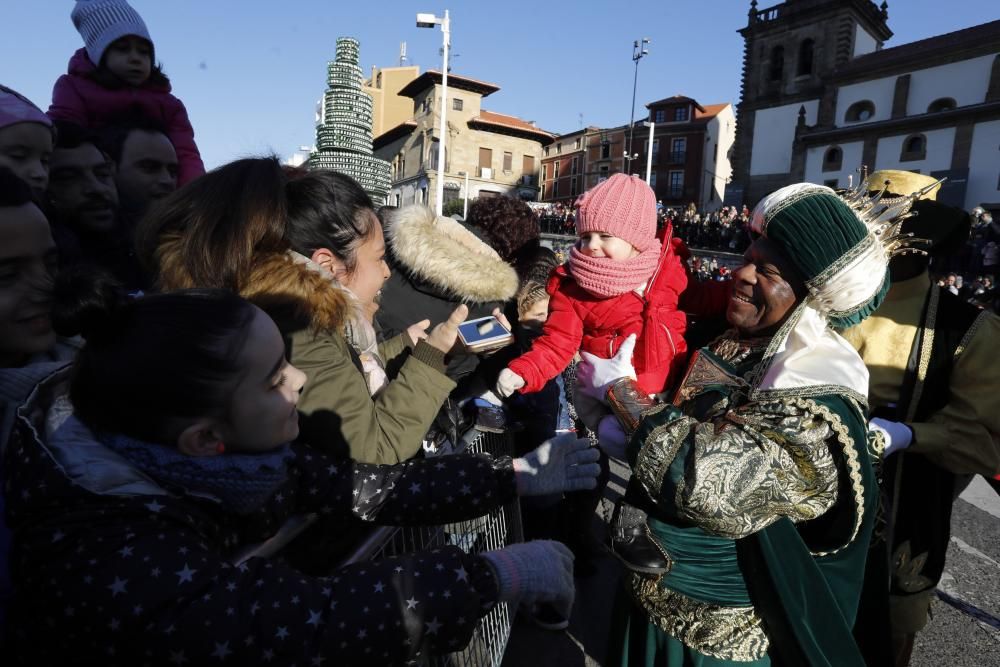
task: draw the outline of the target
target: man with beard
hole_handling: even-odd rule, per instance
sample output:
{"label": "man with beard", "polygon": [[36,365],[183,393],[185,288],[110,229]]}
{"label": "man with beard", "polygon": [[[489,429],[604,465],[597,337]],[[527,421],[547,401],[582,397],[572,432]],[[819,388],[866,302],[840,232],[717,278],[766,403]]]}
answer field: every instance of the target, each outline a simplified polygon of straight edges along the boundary
{"label": "man with beard", "polygon": [[119,200],[114,178],[114,164],[100,148],[95,138],[77,125],[58,123],[57,139],[50,163],[50,180],[45,197],[54,238],[59,250],[60,266],[65,267],[87,263],[104,268],[130,290],[141,290],[149,285],[134,256],[131,234],[119,218]]}
{"label": "man with beard", "polygon": [[125,118],[101,132],[101,145],[115,164],[114,174],[120,205],[120,215],[129,230],[133,229],[152,204],[177,189],[178,163],[177,154],[164,129],[152,121],[138,116]]}

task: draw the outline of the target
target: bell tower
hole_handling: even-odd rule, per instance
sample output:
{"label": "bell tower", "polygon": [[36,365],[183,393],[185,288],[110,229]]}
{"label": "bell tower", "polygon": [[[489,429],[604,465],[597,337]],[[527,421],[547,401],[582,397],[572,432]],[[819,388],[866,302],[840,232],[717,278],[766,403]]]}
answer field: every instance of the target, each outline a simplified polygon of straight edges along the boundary
{"label": "bell tower", "polygon": [[833,127],[836,104],[836,89],[825,85],[835,70],[855,58],[878,50],[893,35],[888,26],[888,3],[884,1],[879,5],[870,0],[790,0],[761,10],[756,0],[751,0],[746,27],[739,30],[745,41],[741,91],[737,112],[737,134],[734,148],[733,197],[742,196],[743,202],[751,206],[768,193],[793,181],[792,149],[797,125]]}

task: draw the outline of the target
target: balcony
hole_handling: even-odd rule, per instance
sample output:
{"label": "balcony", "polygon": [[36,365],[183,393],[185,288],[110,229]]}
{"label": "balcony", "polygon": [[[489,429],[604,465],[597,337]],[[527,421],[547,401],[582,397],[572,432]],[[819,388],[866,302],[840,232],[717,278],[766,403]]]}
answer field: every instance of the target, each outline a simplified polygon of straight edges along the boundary
{"label": "balcony", "polygon": [[669,163],[673,164],[678,163],[686,163],[686,151],[671,151],[668,156]]}
{"label": "balcony", "polygon": [[485,167],[479,167],[479,177],[486,179],[493,179],[493,169]]}

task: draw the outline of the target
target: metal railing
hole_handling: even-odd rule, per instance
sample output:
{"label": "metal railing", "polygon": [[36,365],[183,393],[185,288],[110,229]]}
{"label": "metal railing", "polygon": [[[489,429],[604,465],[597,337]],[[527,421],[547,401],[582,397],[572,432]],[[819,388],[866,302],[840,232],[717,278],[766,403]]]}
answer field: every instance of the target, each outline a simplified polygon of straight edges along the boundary
{"label": "metal railing", "polygon": [[[516,499],[483,516],[471,520],[436,526],[414,527],[381,527],[374,530],[341,565],[344,565],[451,545],[457,546],[467,553],[480,553],[523,541],[523,535],[519,503]],[[460,651],[426,658],[422,664],[431,667],[499,667],[510,635],[514,612],[504,603],[500,603],[481,619],[468,645]],[[494,456],[514,456],[513,439],[508,431],[497,432],[478,431],[464,451],[474,453],[484,453]]]}

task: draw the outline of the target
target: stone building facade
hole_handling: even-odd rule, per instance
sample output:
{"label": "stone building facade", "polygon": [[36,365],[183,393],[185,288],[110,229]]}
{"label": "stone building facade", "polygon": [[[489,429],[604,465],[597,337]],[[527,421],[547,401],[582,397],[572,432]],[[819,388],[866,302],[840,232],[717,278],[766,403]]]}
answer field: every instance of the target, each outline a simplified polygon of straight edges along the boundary
{"label": "stone building facade", "polygon": [[791,0],[760,11],[755,0],[751,2],[747,26],[739,31],[745,40],[743,81],[738,112],[733,194],[751,206],[769,192],[791,182],[808,181],[847,188],[860,166],[909,170],[949,178],[938,197],[951,204],[971,208],[978,205],[1000,207],[1000,20],[892,48],[882,48],[890,37],[888,4],[861,0]]}
{"label": "stone building facade", "polygon": [[438,138],[442,87],[440,72],[430,70],[412,81],[398,93],[412,100],[411,118],[375,138],[375,155],[392,163],[392,184],[388,202],[396,206],[418,203],[434,206],[437,178],[444,177],[444,202],[452,199],[507,195],[535,202],[539,193],[538,177],[543,147],[552,141],[554,136],[519,118],[482,109],[482,99],[499,90],[497,85],[449,73],[447,96],[447,136],[444,168],[438,166]]}
{"label": "stone building facade", "polygon": [[419,76],[419,66],[399,66],[382,68],[372,67],[371,76],[364,84],[363,90],[373,97],[373,135],[377,137],[412,117],[413,113],[413,100],[402,95],[400,91]]}

